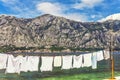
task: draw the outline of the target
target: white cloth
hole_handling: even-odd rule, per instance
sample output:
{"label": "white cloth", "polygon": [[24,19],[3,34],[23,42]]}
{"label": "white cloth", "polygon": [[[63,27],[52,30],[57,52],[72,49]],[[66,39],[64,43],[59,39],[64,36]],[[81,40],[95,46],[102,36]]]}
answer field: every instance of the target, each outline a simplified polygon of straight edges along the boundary
{"label": "white cloth", "polygon": [[83,54],[83,58],[84,60],[82,68],[83,67],[88,67],[92,66],[91,57],[92,54],[90,53],[86,54]]}
{"label": "white cloth", "polygon": [[38,71],[39,58],[39,56],[28,56],[26,64],[27,70],[28,71]]}
{"label": "white cloth", "polygon": [[27,62],[28,56],[24,56],[21,62],[21,66],[20,71],[25,72],[29,71],[28,70],[28,67]]}
{"label": "white cloth", "polygon": [[72,68],[72,57],[74,56],[71,55],[69,56],[62,56],[63,60],[62,59],[63,63],[62,61],[63,65],[62,63],[62,69],[68,69]]}
{"label": "white cloth", "polygon": [[95,51],[93,54],[92,52],[92,69],[96,69],[97,67],[97,55]]}
{"label": "white cloth", "polygon": [[78,68],[82,67],[82,55],[76,56],[75,54],[73,57],[73,68]]}
{"label": "white cloth", "polygon": [[5,69],[6,67],[8,56],[7,54],[2,54],[4,53],[1,54],[0,52],[0,69]]}
{"label": "white cloth", "polygon": [[41,72],[46,71],[52,71],[53,67],[53,57],[51,56],[41,56],[41,58],[42,62],[41,60],[42,63],[40,68]]}
{"label": "white cloth", "polygon": [[104,59],[103,55],[103,51],[98,51],[97,53],[96,51],[97,57],[97,61],[100,61]]}
{"label": "white cloth", "polygon": [[8,55],[8,62],[6,70],[6,73],[20,73],[20,68],[21,64],[22,56],[18,55],[20,56],[15,57],[12,55]]}
{"label": "white cloth", "polygon": [[106,60],[110,58],[110,52],[105,50],[104,51],[104,59]]}
{"label": "white cloth", "polygon": [[13,60],[14,56],[12,55],[8,55],[8,61],[6,69],[6,73],[15,73],[14,63]]}
{"label": "white cloth", "polygon": [[120,80],[120,76],[118,76],[114,78],[116,79],[114,80]]}
{"label": "white cloth", "polygon": [[54,67],[60,67],[62,63],[62,59],[61,56],[55,56],[54,59]]}

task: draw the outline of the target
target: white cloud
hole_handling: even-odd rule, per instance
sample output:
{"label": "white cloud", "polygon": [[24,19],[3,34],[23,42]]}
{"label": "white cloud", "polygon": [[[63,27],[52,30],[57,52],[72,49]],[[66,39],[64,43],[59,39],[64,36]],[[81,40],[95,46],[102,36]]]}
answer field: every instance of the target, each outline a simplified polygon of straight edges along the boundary
{"label": "white cloud", "polygon": [[44,2],[42,3],[41,3],[37,5],[37,10],[41,11],[43,13],[47,13],[57,15],[62,13],[63,11],[63,10],[60,4],[56,3]]}
{"label": "white cloud", "polygon": [[[4,6],[8,7],[8,9],[11,9],[14,12],[15,10],[16,12],[18,11],[19,12],[22,11],[24,8],[23,8],[24,6],[21,6],[23,4],[19,0],[0,0],[1,1],[2,1]],[[20,7],[21,6],[21,7]]]}
{"label": "white cloud", "polygon": [[100,14],[94,14],[90,16],[92,19],[97,18],[102,18],[103,17],[102,14],[98,13]]}
{"label": "white cloud", "polygon": [[35,8],[30,8],[24,4],[22,3],[18,0],[10,0],[13,2],[11,2],[8,0],[0,0],[0,1],[4,2],[4,5],[9,8],[12,12],[13,10],[13,15],[15,15],[17,17],[30,18],[38,16],[42,14],[51,14],[57,16],[65,17],[65,18],[77,21],[83,21],[81,22],[86,21],[88,21],[88,16],[87,16],[84,14],[83,14],[76,12],[69,12],[70,8],[71,10],[70,6],[66,6],[62,4],[55,2],[57,3],[51,2],[44,2],[34,3],[34,5],[30,4],[33,6],[35,6]]}
{"label": "white cloud", "polygon": [[2,2],[6,4],[14,4],[18,2],[18,0],[0,0]]}
{"label": "white cloud", "polygon": [[69,7],[66,8],[64,5],[57,3],[43,2],[38,4],[37,3],[36,9],[37,7],[37,10],[41,12],[43,14],[50,14],[58,16],[64,17],[68,19],[79,21],[87,21],[88,20],[86,15],[78,13],[71,13],[67,12],[69,13],[65,13],[68,9],[69,11]]}
{"label": "white cloud", "polygon": [[88,17],[86,15],[77,13],[71,13],[67,14],[63,14],[62,16],[68,19],[74,20],[77,21],[82,21],[83,22],[88,21]]}
{"label": "white cloud", "polygon": [[96,15],[91,15],[91,18],[96,18]]}
{"label": "white cloud", "polygon": [[99,20],[97,21],[102,22],[109,20],[120,20],[120,13],[115,13],[117,14],[113,14],[106,17]]}
{"label": "white cloud", "polygon": [[77,9],[90,8],[92,8],[97,5],[98,5],[104,1],[102,0],[81,0],[81,2],[79,3],[74,4],[73,6],[76,10]]}
{"label": "white cloud", "polygon": [[[12,11],[13,14],[6,13],[8,14],[6,15],[10,15],[15,16],[21,18],[21,17],[26,18],[28,18],[37,17],[35,16],[40,15],[38,11],[32,8],[29,8],[29,6],[27,6],[23,3],[19,1],[21,0],[0,0],[3,4],[4,6],[8,8],[8,9]],[[32,3],[31,5],[33,5]],[[4,14],[4,13],[3,12],[3,14]]]}

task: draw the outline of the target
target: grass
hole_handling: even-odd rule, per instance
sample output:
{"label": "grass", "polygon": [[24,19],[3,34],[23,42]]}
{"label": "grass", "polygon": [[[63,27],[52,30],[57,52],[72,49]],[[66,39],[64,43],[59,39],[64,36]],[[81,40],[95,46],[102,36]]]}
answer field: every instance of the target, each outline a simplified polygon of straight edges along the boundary
{"label": "grass", "polygon": [[45,78],[41,79],[36,79],[39,80],[101,80],[105,78],[109,78],[110,74],[111,73],[105,72],[107,73],[103,72],[100,72],[102,73],[88,73],[84,74],[86,73],[82,74],[71,75],[67,75],[66,77],[66,75],[54,77]]}
{"label": "grass", "polygon": [[[110,78],[111,74],[110,72],[97,72],[95,73],[82,73],[76,74],[70,75],[72,74],[68,75],[70,74],[64,74],[66,75],[63,74],[55,76],[44,77],[42,78],[37,74],[36,76],[34,73],[34,75],[30,73],[24,74],[24,77],[23,75],[13,74],[0,74],[0,80],[102,80],[108,78]],[[115,75],[116,76],[120,76],[120,72],[117,72],[116,70]]]}

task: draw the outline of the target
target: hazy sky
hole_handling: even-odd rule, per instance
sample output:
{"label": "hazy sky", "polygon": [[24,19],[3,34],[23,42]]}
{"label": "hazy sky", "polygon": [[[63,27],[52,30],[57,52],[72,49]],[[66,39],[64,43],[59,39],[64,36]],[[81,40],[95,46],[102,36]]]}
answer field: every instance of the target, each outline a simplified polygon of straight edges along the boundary
{"label": "hazy sky", "polygon": [[30,18],[42,15],[42,14],[46,14],[46,13],[58,16],[62,16],[67,18],[79,21],[96,21],[101,19],[107,16],[112,14],[119,13],[120,11],[120,0],[0,0],[0,14],[2,14],[13,15],[17,17]]}

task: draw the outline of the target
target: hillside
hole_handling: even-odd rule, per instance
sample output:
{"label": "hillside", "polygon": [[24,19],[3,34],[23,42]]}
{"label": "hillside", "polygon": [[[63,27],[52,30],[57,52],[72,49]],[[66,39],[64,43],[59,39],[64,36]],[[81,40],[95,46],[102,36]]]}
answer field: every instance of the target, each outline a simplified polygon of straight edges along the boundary
{"label": "hillside", "polygon": [[118,48],[119,47],[120,49],[120,21],[118,20],[110,20],[103,22],[78,22],[66,19],[62,17],[59,17],[48,14],[44,14],[46,15],[38,16],[39,17],[29,19],[17,18],[13,16],[6,16],[4,15],[0,16],[0,46],[13,45],[17,47],[36,47],[49,46],[68,47],[75,47],[90,48],[94,48],[92,47],[99,48],[108,48],[108,47],[110,44],[110,38],[111,34],[114,35],[114,46]]}

